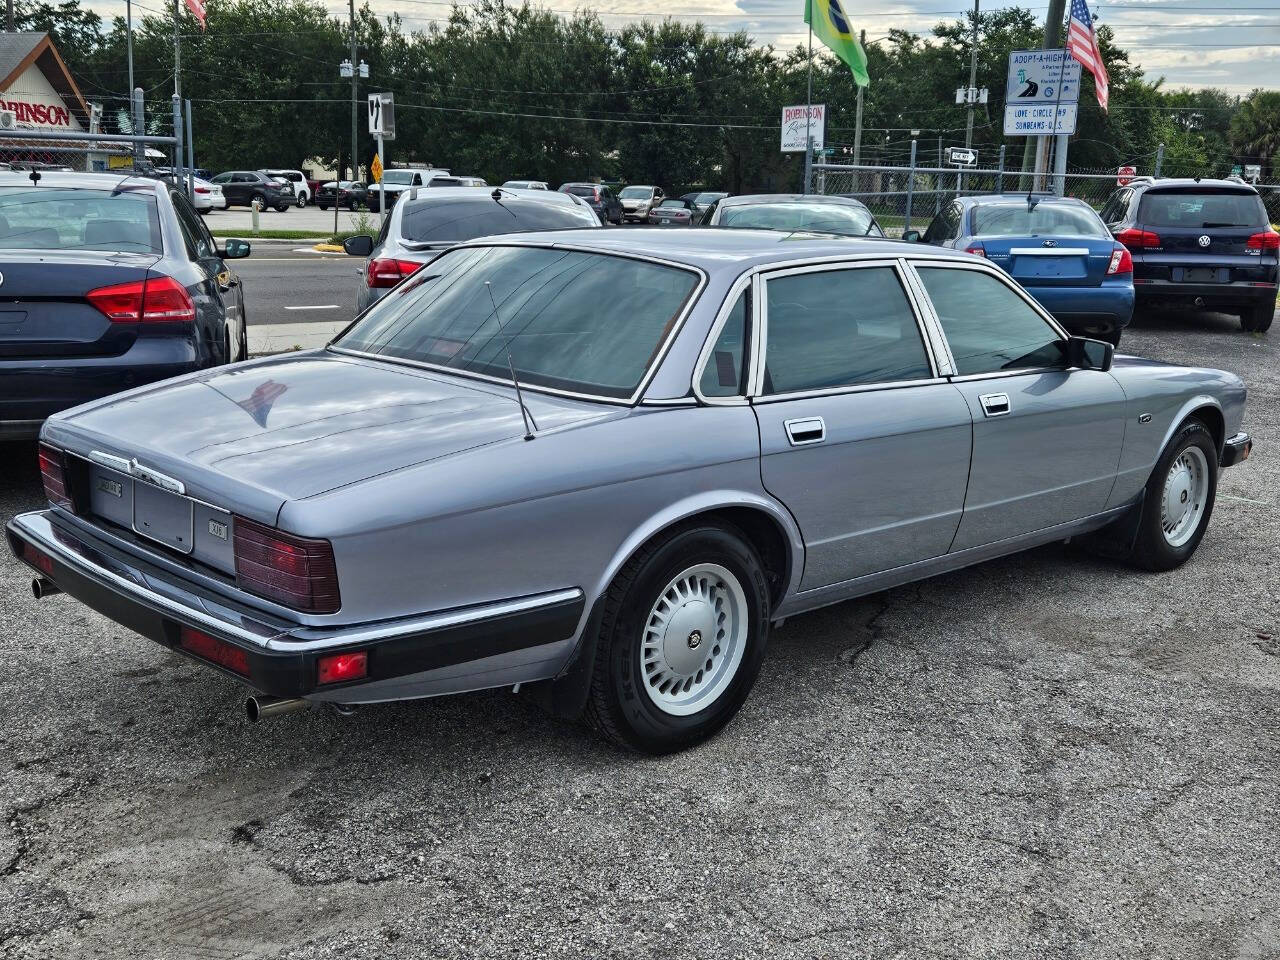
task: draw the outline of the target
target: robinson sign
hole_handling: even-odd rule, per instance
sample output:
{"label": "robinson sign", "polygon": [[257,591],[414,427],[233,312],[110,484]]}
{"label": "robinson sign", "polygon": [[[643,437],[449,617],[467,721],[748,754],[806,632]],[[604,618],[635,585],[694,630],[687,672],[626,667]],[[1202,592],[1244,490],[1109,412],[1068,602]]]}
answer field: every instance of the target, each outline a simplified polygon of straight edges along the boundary
{"label": "robinson sign", "polygon": [[825,145],[826,106],[815,104],[808,107],[804,105],[791,106],[782,108],[781,131],[781,152],[805,152],[807,136],[812,136],[814,149],[822,150]]}

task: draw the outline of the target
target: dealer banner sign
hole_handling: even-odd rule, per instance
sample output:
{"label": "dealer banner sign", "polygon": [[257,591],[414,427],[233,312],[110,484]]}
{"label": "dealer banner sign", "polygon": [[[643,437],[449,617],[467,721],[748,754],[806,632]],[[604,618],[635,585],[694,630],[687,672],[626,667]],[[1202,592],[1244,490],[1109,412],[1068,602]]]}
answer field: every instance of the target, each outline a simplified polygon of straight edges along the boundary
{"label": "dealer banner sign", "polygon": [[810,106],[802,105],[784,107],[782,111],[781,132],[781,152],[805,152],[807,137],[812,136],[813,146],[816,150],[824,149],[825,142],[826,105],[815,104]]}
{"label": "dealer banner sign", "polygon": [[63,106],[14,100],[0,100],[0,109],[14,112],[18,123],[60,127],[72,127],[71,118],[67,109]]}

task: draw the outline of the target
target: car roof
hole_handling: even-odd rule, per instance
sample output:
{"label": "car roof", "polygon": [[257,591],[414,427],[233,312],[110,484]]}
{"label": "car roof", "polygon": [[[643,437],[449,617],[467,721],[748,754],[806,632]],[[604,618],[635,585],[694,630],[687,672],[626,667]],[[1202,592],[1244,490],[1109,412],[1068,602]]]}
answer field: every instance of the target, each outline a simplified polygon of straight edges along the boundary
{"label": "car roof", "polygon": [[721,207],[731,206],[797,202],[828,203],[835,205],[865,207],[864,203],[857,198],[826,194],[765,194],[726,196],[720,200]]}
{"label": "car roof", "polygon": [[1037,205],[1044,203],[1055,205],[1067,205],[1092,208],[1087,202],[1074,197],[1064,197],[1049,193],[1034,192],[1030,194],[1024,193],[1010,193],[973,195],[960,198],[966,205],[973,206],[980,204],[987,205],[1003,204],[1008,205],[1027,205],[1028,196],[1035,200]]}
{"label": "car roof", "polygon": [[675,261],[712,272],[732,263],[743,269],[756,265],[828,257],[897,257],[919,253],[970,263],[974,257],[940,248],[926,248],[896,240],[876,238],[842,238],[821,234],[749,229],[695,228],[678,230],[600,230],[590,229],[535,232],[470,240],[467,245],[490,245],[496,242],[541,246],[579,246],[604,253],[620,253]]}
{"label": "car roof", "polygon": [[[167,186],[166,182],[141,174],[60,172],[46,171],[36,171],[40,173],[39,187],[48,187],[111,190],[127,182],[131,188],[152,184],[157,190]],[[30,171],[21,170],[0,172],[0,186],[24,186],[31,187]]]}
{"label": "car roof", "polygon": [[1135,189],[1146,191],[1154,189],[1159,190],[1177,190],[1182,189],[1193,190],[1207,188],[1220,189],[1249,194],[1257,194],[1257,190],[1250,184],[1237,180],[1210,178],[1163,178],[1132,184]]}

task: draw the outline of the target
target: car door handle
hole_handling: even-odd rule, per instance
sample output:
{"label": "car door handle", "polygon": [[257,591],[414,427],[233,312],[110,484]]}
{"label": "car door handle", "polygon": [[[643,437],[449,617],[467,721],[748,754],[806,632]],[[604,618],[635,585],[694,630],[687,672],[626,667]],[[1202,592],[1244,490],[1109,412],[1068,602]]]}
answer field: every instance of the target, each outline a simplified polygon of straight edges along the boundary
{"label": "car door handle", "polygon": [[1006,415],[1011,412],[1011,405],[1008,395],[1004,393],[981,395],[979,398],[986,417],[994,417]]}
{"label": "car door handle", "polygon": [[790,444],[794,446],[821,443],[825,438],[825,423],[821,417],[812,417],[787,420],[784,424]]}

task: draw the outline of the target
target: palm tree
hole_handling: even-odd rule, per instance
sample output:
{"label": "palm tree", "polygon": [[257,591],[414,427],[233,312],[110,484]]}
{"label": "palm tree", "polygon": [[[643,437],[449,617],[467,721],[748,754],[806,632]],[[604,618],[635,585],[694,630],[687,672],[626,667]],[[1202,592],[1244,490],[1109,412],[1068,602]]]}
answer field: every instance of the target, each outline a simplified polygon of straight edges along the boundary
{"label": "palm tree", "polygon": [[1230,122],[1230,139],[1234,153],[1249,161],[1256,161],[1267,166],[1273,166],[1273,160],[1280,152],[1280,91],[1254,90],[1242,103]]}

